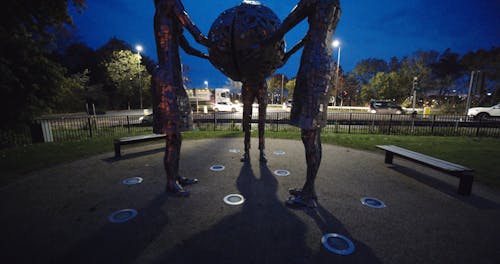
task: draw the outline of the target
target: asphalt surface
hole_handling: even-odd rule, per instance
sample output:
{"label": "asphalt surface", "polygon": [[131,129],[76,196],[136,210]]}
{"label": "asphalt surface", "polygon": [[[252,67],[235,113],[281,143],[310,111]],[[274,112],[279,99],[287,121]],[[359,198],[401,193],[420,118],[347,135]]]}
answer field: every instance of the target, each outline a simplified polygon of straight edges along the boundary
{"label": "asphalt surface", "polygon": [[[384,165],[384,153],[361,151],[323,144],[323,158],[317,181],[319,204],[318,209],[290,209],[284,205],[288,188],[301,187],[306,171],[303,146],[300,141],[267,139],[268,164],[261,164],[258,160],[257,142],[254,138],[250,164],[242,164],[239,159],[243,143],[241,138],[183,141],[180,169],[182,176],[199,178],[200,183],[186,188],[192,193],[188,198],[169,197],[163,193],[165,181],[162,162],[162,143],[138,147],[124,146],[122,160],[113,160],[113,152],[39,171],[0,189],[1,221],[0,251],[2,263],[280,263],[500,263],[500,195],[476,182],[473,186],[472,196],[464,197],[456,194],[458,179],[397,158],[391,166]],[[344,256],[331,253],[322,246],[321,237],[328,233],[337,233],[351,239],[355,247],[354,253]],[[126,223],[111,223],[107,218],[112,212],[128,208],[137,210],[137,216]],[[387,207],[379,209],[370,208],[360,202],[361,197],[374,197],[383,201]],[[235,193],[243,195],[246,201],[240,205],[228,205],[223,202],[224,196]],[[143,183],[130,186],[122,184],[123,180],[131,177],[143,177]],[[213,165],[224,165],[226,170],[216,172],[208,169]],[[288,177],[275,176],[274,172],[281,169],[289,171]],[[285,151],[285,155],[274,155],[277,150]]]}

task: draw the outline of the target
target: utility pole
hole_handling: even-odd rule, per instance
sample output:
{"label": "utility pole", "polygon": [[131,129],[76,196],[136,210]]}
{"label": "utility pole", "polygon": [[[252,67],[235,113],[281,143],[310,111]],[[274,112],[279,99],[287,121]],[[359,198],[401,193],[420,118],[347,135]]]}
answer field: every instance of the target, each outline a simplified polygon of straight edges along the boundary
{"label": "utility pole", "polygon": [[283,95],[284,89],[284,74],[282,74],[281,83],[281,103],[282,105],[284,101],[283,98],[284,93]]}
{"label": "utility pole", "polygon": [[336,69],[335,78],[335,91],[334,106],[336,106],[336,103],[339,90],[338,87],[339,72],[340,62],[340,53],[341,49],[340,46],[340,42],[337,40],[336,40],[332,42],[332,47],[336,48],[337,46],[338,48],[338,53]]}
{"label": "utility pole", "polygon": [[141,45],[137,45],[136,48],[137,53],[138,57],[138,74],[139,90],[140,108],[143,109],[142,91],[142,85],[141,80],[142,82],[141,75],[141,66],[140,68],[141,62],[141,57],[140,53],[143,49]]}
{"label": "utility pole", "polygon": [[[475,80],[474,75],[475,77],[476,73],[475,71],[472,71],[471,74],[469,85],[468,93],[467,98],[465,113],[466,116],[468,113],[469,108],[470,108],[472,92],[472,89],[474,85]],[[477,72],[478,74],[479,72],[479,71]]]}
{"label": "utility pole", "polygon": [[411,92],[412,100],[412,110],[414,114],[415,112],[416,96],[416,89],[418,82],[418,77],[415,76],[413,80],[412,93]]}

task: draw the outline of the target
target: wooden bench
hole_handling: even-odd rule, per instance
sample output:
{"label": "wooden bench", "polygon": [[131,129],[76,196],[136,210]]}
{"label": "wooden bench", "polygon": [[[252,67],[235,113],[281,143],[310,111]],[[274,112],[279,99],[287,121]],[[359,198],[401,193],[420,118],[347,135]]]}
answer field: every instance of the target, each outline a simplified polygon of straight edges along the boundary
{"label": "wooden bench", "polygon": [[157,140],[165,138],[165,134],[150,134],[148,135],[135,136],[129,137],[125,137],[117,139],[114,140],[115,159],[121,157],[121,145],[135,144],[136,143],[151,141]]}
{"label": "wooden bench", "polygon": [[456,164],[439,159],[426,155],[399,147],[392,145],[377,145],[376,147],[380,149],[385,150],[385,164],[392,164],[394,155],[398,156],[405,159],[416,162],[423,165],[433,168],[448,174],[458,177],[460,180],[458,188],[458,194],[465,195],[470,195],[472,187],[473,179],[473,170],[469,168]]}

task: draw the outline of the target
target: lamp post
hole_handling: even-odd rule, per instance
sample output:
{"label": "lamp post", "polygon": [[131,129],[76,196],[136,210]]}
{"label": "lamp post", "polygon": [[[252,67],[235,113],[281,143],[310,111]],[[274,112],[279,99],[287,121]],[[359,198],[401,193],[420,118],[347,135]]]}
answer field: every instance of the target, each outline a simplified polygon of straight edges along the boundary
{"label": "lamp post", "polygon": [[338,53],[336,70],[335,83],[335,91],[334,106],[336,106],[336,101],[338,93],[338,80],[339,76],[340,58],[340,53],[341,49],[340,47],[340,43],[338,40],[334,40],[332,44],[333,47],[336,48],[338,47]]}
{"label": "lamp post", "polygon": [[[208,89],[208,81],[206,80],[204,81],[205,89]],[[198,96],[196,96],[197,100],[196,98],[197,102],[197,113],[198,111]],[[214,104],[216,101],[215,95],[216,96],[214,92]]]}
{"label": "lamp post", "polygon": [[413,80],[412,91],[412,95],[411,93],[412,99],[412,110],[414,114],[415,112],[416,96],[416,87],[418,83],[418,77],[415,76]]}
{"label": "lamp post", "polygon": [[282,77],[281,80],[281,104],[285,103],[284,102],[283,98],[284,92],[284,74],[282,74],[281,77]]}
{"label": "lamp post", "polygon": [[141,110],[143,108],[142,91],[141,77],[140,68],[141,57],[140,53],[143,49],[144,48],[140,45],[136,45],[136,49],[138,57],[138,74],[139,88],[140,106]]}

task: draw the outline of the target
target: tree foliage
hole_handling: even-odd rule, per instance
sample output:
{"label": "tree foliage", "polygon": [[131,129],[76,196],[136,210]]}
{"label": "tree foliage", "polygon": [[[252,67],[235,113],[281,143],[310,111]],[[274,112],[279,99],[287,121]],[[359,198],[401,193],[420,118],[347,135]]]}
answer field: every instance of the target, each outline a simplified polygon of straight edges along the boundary
{"label": "tree foliage", "polygon": [[109,61],[104,63],[107,73],[110,79],[116,87],[119,96],[124,99],[129,110],[131,107],[131,103],[135,103],[137,107],[138,97],[146,92],[146,83],[150,83],[150,77],[145,68],[144,65],[140,64],[140,55],[134,54],[128,50],[122,50],[118,51],[114,51]]}
{"label": "tree foliage", "polygon": [[353,76],[356,77],[361,85],[368,84],[375,75],[380,72],[387,72],[388,68],[387,64],[384,60],[380,59],[372,58],[367,58],[369,59],[364,59],[357,63],[357,64],[352,72]]}
{"label": "tree foliage", "polygon": [[272,93],[274,97],[275,96],[280,95],[283,97],[276,97],[284,99],[284,95],[281,95],[283,88],[283,93],[289,95],[290,94],[285,85],[288,81],[288,79],[285,75],[281,74],[275,74],[270,77],[267,82],[268,90],[268,92]]}
{"label": "tree foliage", "polygon": [[296,84],[296,78],[294,78],[290,79],[290,80],[286,82],[285,86],[288,92],[288,98],[292,98],[293,96],[294,91]]}
{"label": "tree foliage", "polygon": [[0,111],[14,114],[2,116],[1,128],[10,128],[30,122],[34,116],[50,111],[55,104],[57,95],[61,92],[61,88],[65,80],[65,69],[55,62],[48,59],[49,51],[48,46],[54,38],[52,29],[66,25],[71,25],[71,18],[68,14],[68,2],[79,11],[84,7],[84,0],[76,0],[68,1],[64,0],[42,1],[18,0],[6,0],[2,5],[2,23],[0,27],[0,73],[2,77],[0,81]]}

